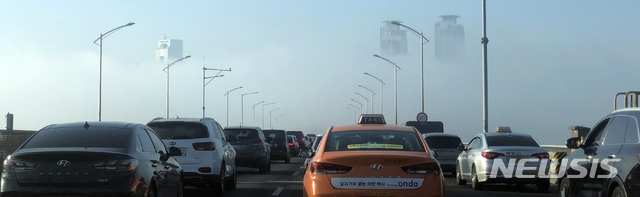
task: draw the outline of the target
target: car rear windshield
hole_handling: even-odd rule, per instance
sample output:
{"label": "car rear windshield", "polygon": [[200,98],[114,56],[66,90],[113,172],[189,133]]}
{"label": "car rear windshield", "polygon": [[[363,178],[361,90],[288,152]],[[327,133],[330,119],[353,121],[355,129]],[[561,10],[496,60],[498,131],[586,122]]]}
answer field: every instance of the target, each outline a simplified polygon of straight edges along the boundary
{"label": "car rear windshield", "polygon": [[504,135],[501,135],[497,136],[487,136],[487,145],[490,146],[524,146],[539,147],[539,145],[532,137],[528,136],[505,135]]}
{"label": "car rear windshield", "polygon": [[32,148],[66,148],[71,147],[114,148],[126,148],[129,142],[129,138],[131,130],[127,129],[115,128],[93,127],[86,129],[83,127],[78,128],[55,128],[42,130],[38,132],[22,147],[23,149]]}
{"label": "car rear windshield", "polygon": [[263,130],[265,137],[270,137],[272,138],[274,142],[282,142],[286,141],[286,136],[285,131],[280,130]]}
{"label": "car rear windshield", "polygon": [[460,138],[456,137],[426,137],[425,140],[427,144],[430,148],[439,149],[456,149],[461,143],[461,142]]}
{"label": "car rear windshield", "polygon": [[149,123],[148,126],[152,128],[159,136],[162,139],[187,139],[208,138],[209,136],[208,130],[206,126],[200,123],[196,122],[156,122],[154,123]]}
{"label": "car rear windshield", "polygon": [[358,130],[356,131],[347,131],[333,132],[329,134],[326,140],[326,144],[325,151],[343,151],[366,150],[385,150],[408,151],[425,151],[424,147],[421,141],[418,134],[414,132],[379,130]]}
{"label": "car rear windshield", "polygon": [[245,129],[225,129],[224,131],[227,137],[227,139],[231,136],[236,136],[239,142],[240,141],[244,141],[253,140],[260,137],[257,130]]}

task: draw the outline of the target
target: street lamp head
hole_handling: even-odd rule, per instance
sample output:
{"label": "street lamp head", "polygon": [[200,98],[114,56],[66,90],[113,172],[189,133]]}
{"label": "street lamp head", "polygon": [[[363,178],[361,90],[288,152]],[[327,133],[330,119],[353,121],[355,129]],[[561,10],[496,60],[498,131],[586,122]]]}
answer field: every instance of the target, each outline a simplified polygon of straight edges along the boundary
{"label": "street lamp head", "polygon": [[134,22],[131,22],[125,25],[126,26],[131,26],[135,24]]}
{"label": "street lamp head", "polygon": [[396,21],[391,21],[391,24],[398,25],[400,25],[400,23]]}
{"label": "street lamp head", "polygon": [[376,54],[375,54],[372,56],[380,58],[380,56]]}
{"label": "street lamp head", "polygon": [[187,56],[182,59],[185,59],[190,58],[192,56],[188,55]]}
{"label": "street lamp head", "polygon": [[364,86],[360,85],[357,86],[359,87],[363,87],[364,89]]}
{"label": "street lamp head", "polygon": [[224,77],[226,75],[219,75],[216,77]]}

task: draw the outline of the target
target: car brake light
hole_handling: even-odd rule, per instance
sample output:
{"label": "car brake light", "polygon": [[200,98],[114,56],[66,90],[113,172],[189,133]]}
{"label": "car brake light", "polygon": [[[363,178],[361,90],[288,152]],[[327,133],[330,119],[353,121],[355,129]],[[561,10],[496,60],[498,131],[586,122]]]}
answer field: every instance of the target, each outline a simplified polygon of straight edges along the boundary
{"label": "car brake light", "polygon": [[494,159],[500,156],[505,156],[505,155],[501,153],[491,152],[482,152],[481,155],[485,158],[490,159]]}
{"label": "car brake light", "polygon": [[202,151],[214,151],[215,149],[215,143],[211,142],[203,142],[201,143],[193,143],[192,145],[195,150]]}
{"label": "car brake light", "polygon": [[19,170],[33,170],[39,166],[39,163],[27,162],[13,160],[10,160],[8,159],[3,162],[3,169],[12,170],[10,169]]}
{"label": "car brake light", "polygon": [[549,159],[549,154],[546,152],[542,152],[544,153],[536,153],[531,155],[537,157],[540,159]]}
{"label": "car brake light", "polygon": [[114,160],[98,162],[90,164],[89,165],[94,168],[98,170],[127,170],[131,171],[136,169],[138,165],[138,160],[136,159],[126,159],[124,160]]}
{"label": "car brake light", "polygon": [[293,146],[293,143],[290,143],[287,145],[292,146]]}
{"label": "car brake light", "polygon": [[315,174],[343,174],[349,172],[352,168],[352,167],[341,165],[327,163],[317,162],[312,162],[310,165],[310,171]]}
{"label": "car brake light", "polygon": [[200,172],[205,173],[209,173],[211,172],[211,168],[209,167],[202,167],[197,170]]}
{"label": "car brake light", "polygon": [[252,140],[252,145],[257,146],[262,146],[263,145],[263,141],[261,140],[254,140],[253,142]]}
{"label": "car brake light", "polygon": [[440,171],[440,166],[436,163],[422,163],[424,164],[420,164],[414,165],[401,167],[402,170],[407,173],[412,174],[426,174],[435,175],[440,174],[441,170]]}
{"label": "car brake light", "polygon": [[300,144],[296,141],[296,143],[295,141],[296,145]]}

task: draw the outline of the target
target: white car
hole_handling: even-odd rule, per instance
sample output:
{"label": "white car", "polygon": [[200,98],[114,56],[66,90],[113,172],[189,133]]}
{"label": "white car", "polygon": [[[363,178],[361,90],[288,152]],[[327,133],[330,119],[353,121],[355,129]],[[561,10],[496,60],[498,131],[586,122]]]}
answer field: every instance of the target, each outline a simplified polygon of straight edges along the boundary
{"label": "white car", "polygon": [[181,164],[184,171],[184,180],[186,185],[198,187],[204,187],[209,186],[216,195],[222,195],[225,189],[235,189],[237,180],[236,152],[225,135],[221,126],[213,118],[172,118],[168,119],[160,118],[156,118],[146,124],[151,128],[160,136],[167,147],[173,146],[181,149],[182,155],[174,158]]}

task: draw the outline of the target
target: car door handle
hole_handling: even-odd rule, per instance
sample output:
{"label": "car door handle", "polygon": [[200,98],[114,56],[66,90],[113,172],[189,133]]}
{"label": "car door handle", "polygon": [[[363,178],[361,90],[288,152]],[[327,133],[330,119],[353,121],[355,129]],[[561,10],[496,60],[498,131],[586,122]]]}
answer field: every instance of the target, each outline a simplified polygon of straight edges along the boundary
{"label": "car door handle", "polygon": [[609,158],[616,158],[616,155],[612,154],[607,157]]}
{"label": "car door handle", "polygon": [[157,167],[159,165],[157,163],[153,163],[152,166],[153,167]]}

